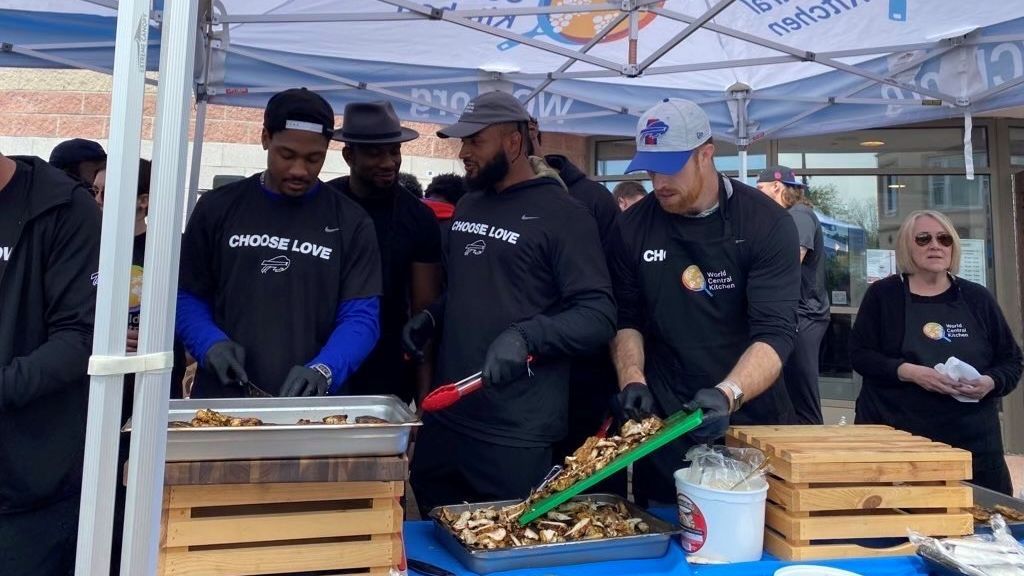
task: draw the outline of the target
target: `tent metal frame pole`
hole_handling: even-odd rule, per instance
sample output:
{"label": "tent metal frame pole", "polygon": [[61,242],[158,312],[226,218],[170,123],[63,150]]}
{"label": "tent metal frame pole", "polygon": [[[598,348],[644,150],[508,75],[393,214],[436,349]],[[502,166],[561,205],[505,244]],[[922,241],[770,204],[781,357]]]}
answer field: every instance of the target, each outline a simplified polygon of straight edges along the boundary
{"label": "tent metal frame pole", "polygon": [[394,99],[429,107],[456,115],[461,111],[452,108],[413,98],[397,92],[377,87],[371,84],[354,80],[330,73],[303,66],[288,65],[273,58],[256,54],[247,49],[231,46],[224,46],[221,50],[287,69],[350,85],[359,89],[384,95]]}
{"label": "tent metal frame pole", "polygon": [[[154,134],[152,189],[149,224],[146,241],[146,260],[140,319],[139,354],[160,353],[172,354],[174,330],[184,188],[187,163],[188,123],[191,106],[197,36],[199,32],[197,20],[198,2],[194,0],[168,0],[165,4],[161,34],[160,87],[158,92]],[[121,576],[156,574],[158,557],[167,427],[166,416],[168,409],[171,366],[160,370],[140,373],[136,379],[132,437],[128,470],[128,483],[121,568]],[[159,266],[148,263],[166,258],[170,265]]]}
{"label": "tent metal frame pole", "polygon": [[[214,23],[219,24],[263,23],[341,22],[360,21],[384,21],[430,19],[430,16],[419,11],[413,11],[403,8],[404,12],[320,13],[288,14],[237,14],[219,17]],[[562,5],[488,9],[444,10],[445,13],[461,18],[478,18],[562,14],[575,14],[619,10],[622,4],[604,3],[587,5]]]}
{"label": "tent metal frame pole", "polygon": [[[70,68],[93,71],[107,75],[113,75],[114,71],[108,68],[93,65],[52,54],[48,54],[27,46],[23,46],[11,45],[10,52],[16,53],[38,59],[44,61],[62,65]],[[145,80],[146,84],[157,85],[157,80],[146,78]]]}
{"label": "tent metal frame pole", "polygon": [[[635,12],[631,11],[629,12],[623,12],[608,24],[579,50],[580,53],[585,54],[607,36],[611,31],[628,17],[632,17]],[[542,92],[556,80],[552,77],[548,77],[537,86],[533,90],[523,101],[524,105],[530,101]],[[579,62],[577,58],[573,57],[566,60],[555,72],[560,73],[566,72],[574,63]]]}
{"label": "tent metal frame pole", "polygon": [[711,7],[703,14],[691,22],[680,32],[656,50],[638,65],[637,74],[642,73],[669,52],[699,30],[724,10],[733,4],[735,0],[718,0],[720,1]]}
{"label": "tent metal frame pole", "polygon": [[[122,0],[118,5],[108,148],[107,187],[104,205],[99,264],[99,276],[91,366],[95,357],[123,357],[125,353],[131,257],[132,253],[145,80],[147,42],[136,42],[136,31],[149,28],[149,0]],[[115,485],[119,477],[117,469],[123,374],[111,374],[91,377],[84,454],[84,463],[76,558],[76,576],[100,575],[109,573]]]}
{"label": "tent metal frame pole", "polygon": [[[945,44],[930,52],[904,63],[892,70],[891,74],[896,75],[913,68],[935,58],[939,57],[955,48],[952,44]],[[786,121],[770,129],[761,131],[760,137],[765,138],[770,135],[778,132],[812,115],[833,105],[830,98],[829,102],[800,113]],[[841,97],[851,97],[867,89],[877,83],[869,81],[861,83],[845,92]],[[755,92],[754,98],[758,97]]]}
{"label": "tent metal frame pole", "polygon": [[190,164],[189,180],[187,198],[186,215],[190,217],[198,200],[198,191],[201,172],[201,163],[204,143],[206,116],[208,103],[206,97],[199,99],[196,108],[194,127],[192,153]]}
{"label": "tent metal frame pole", "polygon": [[[485,25],[466,18],[459,17],[443,10],[430,9],[421,4],[417,4],[408,0],[377,0],[383,3],[420,13],[433,19],[441,20],[538,49],[569,58],[575,57],[580,60],[599,67],[621,72],[624,66],[611,61],[585,54],[546,42],[536,40],[525,35],[507,31]],[[499,11],[495,10],[494,16],[498,16]]]}
{"label": "tent metal frame pole", "polygon": [[[957,98],[951,95],[926,88],[903,83],[841,62],[837,60],[819,55],[813,52],[795,48],[711,22],[704,23],[704,29],[767,48],[795,56],[802,60],[815,63],[874,81],[874,83],[885,84],[925,96],[932,97],[956,106]],[[652,8],[651,11],[671,19],[686,23],[692,22],[696,18],[674,11],[661,8]]]}

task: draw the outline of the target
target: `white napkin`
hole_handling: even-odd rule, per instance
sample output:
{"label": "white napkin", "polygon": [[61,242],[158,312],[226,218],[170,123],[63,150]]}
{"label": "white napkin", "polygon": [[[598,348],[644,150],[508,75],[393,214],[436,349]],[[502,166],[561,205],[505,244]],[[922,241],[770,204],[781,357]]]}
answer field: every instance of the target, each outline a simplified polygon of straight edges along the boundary
{"label": "white napkin", "polygon": [[[980,378],[981,374],[971,365],[962,361],[952,355],[945,363],[935,365],[933,369],[944,375],[955,380],[974,380]],[[975,403],[980,400],[957,394],[952,397],[961,402],[968,402]]]}

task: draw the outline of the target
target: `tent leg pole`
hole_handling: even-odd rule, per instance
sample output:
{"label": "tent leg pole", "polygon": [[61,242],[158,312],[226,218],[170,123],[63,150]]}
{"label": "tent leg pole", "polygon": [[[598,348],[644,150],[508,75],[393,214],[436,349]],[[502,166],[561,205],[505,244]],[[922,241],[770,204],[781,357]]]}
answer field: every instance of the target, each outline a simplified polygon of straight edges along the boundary
{"label": "tent leg pole", "polygon": [[198,199],[198,191],[201,169],[201,163],[203,148],[207,107],[207,100],[203,98],[198,101],[196,112],[193,141],[192,154],[190,165],[190,176],[188,190],[186,217],[190,217]]}
{"label": "tent leg pole", "polygon": [[[147,234],[147,261],[166,258],[167,266],[145,266],[140,326],[139,354],[173,351],[173,338],[185,177],[188,154],[188,122],[191,105],[197,24],[197,1],[165,1],[161,41],[160,88],[158,94],[153,157],[153,191],[150,209],[150,224]],[[136,380],[132,438],[128,468],[128,485],[121,569],[121,576],[156,574],[160,539],[169,392],[171,369],[140,373]]]}
{"label": "tent leg pole", "polygon": [[[107,185],[103,215],[92,355],[97,356],[121,356],[125,355],[130,274],[141,140],[147,50],[140,50],[135,38],[138,30],[149,30],[149,0],[122,0],[118,5],[108,148]],[[115,485],[119,478],[117,472],[123,375],[92,376],[90,382],[76,556],[76,576],[95,576],[109,573],[114,511]]]}
{"label": "tent leg pole", "polygon": [[746,147],[739,149],[739,173],[740,181],[744,183],[749,183],[748,174],[748,157]]}

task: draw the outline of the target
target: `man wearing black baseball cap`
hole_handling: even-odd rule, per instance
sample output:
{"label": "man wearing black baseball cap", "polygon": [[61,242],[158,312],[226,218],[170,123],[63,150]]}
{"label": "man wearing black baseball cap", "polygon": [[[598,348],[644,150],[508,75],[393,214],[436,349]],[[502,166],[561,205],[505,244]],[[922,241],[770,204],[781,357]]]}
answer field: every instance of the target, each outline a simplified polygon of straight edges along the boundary
{"label": "man wearing black baseball cap", "polygon": [[97,172],[105,168],[107,156],[102,146],[94,141],[78,138],[59,143],[52,151],[48,160],[51,165],[63,171],[91,187]]}
{"label": "man wearing black baseball cap", "polygon": [[[403,342],[410,354],[421,354],[426,344],[440,329],[437,382],[452,382],[482,369],[484,387],[443,411],[426,414],[412,465],[411,480],[421,510],[456,502],[522,498],[541,481],[551,464],[553,444],[566,434],[569,358],[606,345],[613,333],[615,310],[608,273],[594,218],[553,179],[535,175],[528,156],[528,114],[519,101],[508,93],[488,92],[468,103],[457,123],[440,131],[438,136],[462,138],[460,157],[464,162],[469,193],[458,202],[446,248],[447,296],[410,320],[403,333]],[[531,354],[537,361],[528,365]]]}
{"label": "man wearing black baseball cap", "polygon": [[825,287],[825,258],[822,227],[809,201],[804,194],[805,186],[790,167],[774,166],[760,172],[757,182],[757,188],[788,211],[796,225],[799,237],[799,255],[801,264],[800,299],[797,309],[797,331],[793,351],[783,366],[784,381],[799,424],[822,424],[823,420],[818,382],[820,345],[830,320],[830,303]]}
{"label": "man wearing black baseball cap", "polygon": [[441,281],[441,247],[440,230],[430,209],[399,182],[402,160],[401,145],[420,136],[416,131],[402,127],[390,102],[352,102],[346,105],[341,129],[335,132],[334,139],[345,143],[342,153],[351,175],[328,182],[368,212],[373,221],[382,261],[381,336],[374,350],[349,381],[348,392],[352,394],[394,394],[406,402],[416,399],[419,403],[429,389],[432,370],[430,359],[418,365],[402,361],[401,332],[411,313],[416,314],[438,298]]}
{"label": "man wearing black baseball cap", "polygon": [[190,219],[182,243],[176,331],[200,366],[192,391],[192,397],[225,397],[267,393],[278,396],[307,396],[339,393],[349,375],[356,370],[377,341],[380,285],[380,260],[372,221],[358,205],[318,179],[333,131],[334,115],[331,106],[318,95],[303,88],[286,90],[273,96],[265,109],[262,143],[267,152],[267,169],[259,174],[218,188],[202,196]]}

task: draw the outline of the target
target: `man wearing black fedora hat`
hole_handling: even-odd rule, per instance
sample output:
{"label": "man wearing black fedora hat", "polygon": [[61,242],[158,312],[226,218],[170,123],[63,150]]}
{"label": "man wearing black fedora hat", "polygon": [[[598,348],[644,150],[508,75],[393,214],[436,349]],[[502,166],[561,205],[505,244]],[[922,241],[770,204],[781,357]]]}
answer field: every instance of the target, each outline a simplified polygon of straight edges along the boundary
{"label": "man wearing black fedora hat", "polygon": [[382,263],[381,335],[374,350],[349,381],[347,392],[351,394],[394,394],[406,401],[421,400],[429,388],[432,369],[429,355],[418,365],[403,361],[400,339],[402,328],[410,315],[419,312],[436,299],[440,290],[441,272],[440,231],[431,211],[399,182],[402,161],[401,144],[419,137],[418,133],[402,126],[390,102],[352,102],[345,107],[342,127],[334,133],[334,139],[345,143],[342,153],[351,175],[328,182],[362,207],[373,220]]}
{"label": "man wearing black fedora hat", "polygon": [[447,296],[410,320],[403,333],[403,344],[414,355],[441,330],[437,381],[452,382],[482,369],[484,387],[444,410],[426,414],[412,464],[411,481],[421,511],[435,505],[526,497],[551,467],[552,445],[566,435],[569,358],[606,345],[613,335],[615,312],[610,281],[594,218],[555,179],[535,175],[528,156],[528,113],[514,96],[500,91],[480,95],[467,105],[457,122],[439,132],[440,137],[461,138],[460,156],[466,168],[469,193],[460,200],[453,219],[445,253]]}
{"label": "man wearing black fedora hat", "polygon": [[203,194],[191,216],[182,242],[176,332],[200,366],[192,391],[192,397],[229,397],[264,392],[277,396],[308,396],[341,393],[347,380],[377,343],[381,263],[370,218],[358,205],[318,180],[334,127],[334,110],[321,96],[303,88],[283,91],[270,98],[265,111],[262,143],[267,152],[267,170]]}

